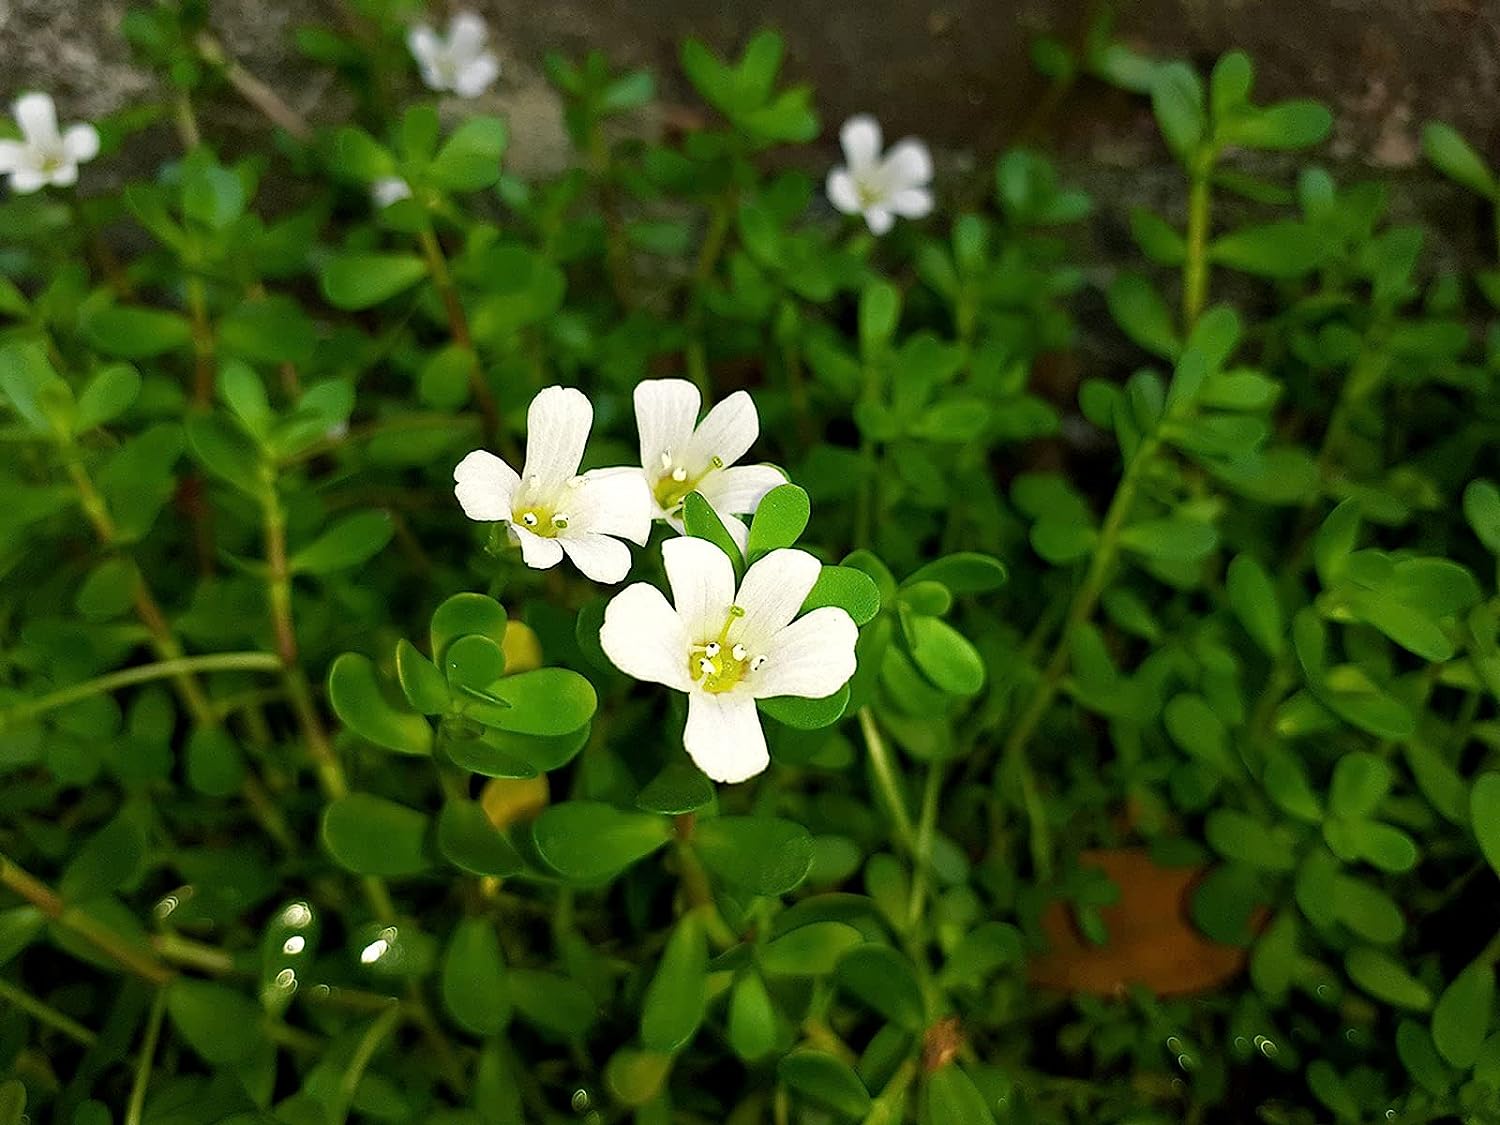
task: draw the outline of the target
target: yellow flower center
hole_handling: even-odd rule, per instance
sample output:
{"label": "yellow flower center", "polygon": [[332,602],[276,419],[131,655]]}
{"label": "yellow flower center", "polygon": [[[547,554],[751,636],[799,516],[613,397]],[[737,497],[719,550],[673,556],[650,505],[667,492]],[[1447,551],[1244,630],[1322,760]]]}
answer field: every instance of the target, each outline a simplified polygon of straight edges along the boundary
{"label": "yellow flower center", "polygon": [[546,507],[535,505],[515,513],[513,521],[516,525],[523,527],[534,534],[546,538],[555,538],[569,526],[569,516],[563,512],[555,512]]}
{"label": "yellow flower center", "polygon": [[744,610],[736,605],[731,605],[725,622],[716,639],[692,645],[688,653],[688,669],[691,680],[707,692],[717,694],[733,690],[749,672],[757,671],[765,662],[765,655],[752,655],[742,643],[730,643],[728,635],[735,620],[744,616]]}
{"label": "yellow flower center", "polygon": [[687,495],[694,491],[704,479],[716,470],[724,467],[724,461],[718,456],[711,458],[709,465],[696,475],[691,474],[687,468],[673,463],[670,452],[662,454],[663,471],[653,487],[654,497],[664,512],[673,513],[680,507]]}

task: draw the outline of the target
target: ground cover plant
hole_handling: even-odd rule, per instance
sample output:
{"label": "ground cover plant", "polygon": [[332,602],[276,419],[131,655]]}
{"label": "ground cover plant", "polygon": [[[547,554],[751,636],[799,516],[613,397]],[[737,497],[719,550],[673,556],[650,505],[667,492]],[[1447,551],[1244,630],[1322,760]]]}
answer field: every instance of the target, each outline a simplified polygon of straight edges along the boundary
{"label": "ground cover plant", "polygon": [[[474,107],[504,75],[477,15],[438,21],[400,1],[356,0],[342,25],[298,30],[300,50],[339,79],[347,118],[308,124],[213,35],[204,6],[185,0],[135,8],[123,29],[166,93],[102,121],[73,123],[44,91],[17,91],[0,166],[0,1122],[870,1123],[1500,1121],[1495,965],[1500,959],[1500,462],[1500,270],[1440,263],[1423,228],[1393,218],[1381,184],[1340,180],[1318,163],[1331,115],[1315,102],[1257,100],[1250,58],[1230,52],[1205,71],[1129,51],[1100,23],[1084,44],[1036,43],[1055,110],[1075,83],[1111,82],[1147,103],[1182,174],[1182,211],[1118,210],[1073,188],[1037,148],[993,155],[978,186],[942,178],[922,141],[882,135],[879,112],[823,123],[767,30],[728,56],[690,39],[679,63],[702,105],[648,129],[655,79],[594,54],[546,59],[578,158],[562,175],[529,181],[506,171],[507,123]],[[1423,146],[1458,210],[1496,219],[1500,178],[1457,132],[1432,122]],[[265,117],[255,146],[205,136],[201,111],[232,100]],[[1080,235],[1103,214],[1129,227],[1129,263],[1087,261]],[[131,176],[131,153],[169,133],[179,145],[162,166]]]}

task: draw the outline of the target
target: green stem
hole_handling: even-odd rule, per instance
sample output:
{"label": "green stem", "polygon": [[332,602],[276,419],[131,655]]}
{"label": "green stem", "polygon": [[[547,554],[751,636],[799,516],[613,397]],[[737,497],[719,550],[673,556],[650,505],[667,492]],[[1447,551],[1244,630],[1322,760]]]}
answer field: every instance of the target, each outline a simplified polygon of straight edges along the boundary
{"label": "green stem", "polygon": [[1073,634],[1091,619],[1119,553],[1121,533],[1133,506],[1146,468],[1160,449],[1160,438],[1153,435],[1143,439],[1128,464],[1105,516],[1087,572],[1071,602],[1064,623],[1038,685],[1014,723],[1001,751],[1001,769],[1019,780],[1031,823],[1031,856],[1039,878],[1051,876],[1050,833],[1035,812],[1040,803],[1026,757],[1029,740],[1056,697],[1069,666],[1069,643]]}
{"label": "green stem", "polygon": [[925,904],[930,872],[939,800],[941,794],[944,771],[941,763],[934,761],[928,765],[913,853],[913,878],[908,910],[908,927],[914,930],[921,919]]}
{"label": "green stem", "polygon": [[[469,364],[469,380],[472,392],[480,411],[484,438],[493,447],[504,440],[503,425],[499,407],[476,350],[461,299],[452,279],[441,245],[431,227],[424,224],[419,233],[419,242],[427,263],[429,276],[443,303],[453,341],[467,356]],[[514,450],[501,449],[514,461]]]}
{"label": "green stem", "polygon": [[98,1038],[96,1033],[22,989],[0,977],[0,1000],[29,1015],[38,1022],[57,1030],[85,1047],[93,1047]]}
{"label": "green stem", "polygon": [[[856,499],[855,525],[853,548],[870,547],[878,496],[879,444],[862,427],[859,448],[862,477]],[[877,404],[880,397],[880,372],[876,365],[867,359],[864,364],[862,401],[872,406]]]}
{"label": "green stem", "polygon": [[634,308],[634,275],[629,248],[612,181],[612,158],[601,124],[596,120],[590,130],[588,140],[588,153],[598,195],[600,211],[605,221],[605,265],[616,300],[622,308],[628,310]]}
{"label": "green stem", "polygon": [[154,997],[140,1051],[124,1119],[124,1125],[140,1125],[150,1078],[166,1007],[166,989],[158,989]]}
{"label": "green stem", "polygon": [[715,273],[727,239],[733,207],[733,195],[727,194],[713,205],[703,242],[700,247],[691,283],[687,313],[688,337],[685,360],[689,377],[705,396],[711,389],[706,358],[706,345],[703,334],[703,297],[705,288]]}
{"label": "green stem", "polygon": [[393,1003],[374,1020],[359,1041],[341,1078],[334,1102],[328,1115],[330,1120],[338,1125],[346,1122],[353,1101],[364,1073],[384,1040],[395,1028],[400,1020],[401,1010],[398,1004]]}
{"label": "green stem", "polygon": [[915,852],[916,833],[896,773],[896,769],[892,754],[878,728],[871,710],[867,706],[858,712],[858,721],[865,740],[874,777],[889,810],[896,836],[908,853]]}
{"label": "green stem", "polygon": [[1202,312],[1207,298],[1209,274],[1208,251],[1211,204],[1211,176],[1216,153],[1210,148],[1205,148],[1194,155],[1190,175],[1188,210],[1187,243],[1183,269],[1182,313],[1184,332],[1190,331]]}
{"label": "green stem", "polygon": [[0,728],[5,722],[30,718],[80,700],[144,682],[199,673],[230,671],[274,671],[280,668],[280,662],[274,654],[256,652],[234,652],[181,657],[125,669],[56,691],[37,699],[0,712]]}

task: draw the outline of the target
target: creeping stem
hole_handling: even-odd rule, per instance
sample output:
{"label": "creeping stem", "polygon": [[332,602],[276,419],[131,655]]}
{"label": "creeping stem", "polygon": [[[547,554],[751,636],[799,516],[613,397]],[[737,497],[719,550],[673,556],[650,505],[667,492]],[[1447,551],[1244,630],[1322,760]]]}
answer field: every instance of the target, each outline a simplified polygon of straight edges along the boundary
{"label": "creeping stem", "polygon": [[[424,225],[419,234],[420,245],[427,264],[429,276],[443,303],[453,341],[468,357],[470,386],[481,415],[484,438],[492,446],[503,439],[502,419],[497,401],[486,377],[475,346],[460,296],[453,282],[441,245],[432,229]],[[512,451],[502,450],[509,456],[513,457]]]}
{"label": "creeping stem", "polygon": [[1204,146],[1193,155],[1189,169],[1189,185],[1187,241],[1183,270],[1182,313],[1185,334],[1195,324],[1206,304],[1209,277],[1208,242],[1210,230],[1211,196],[1211,179],[1216,153],[1212,147]]}

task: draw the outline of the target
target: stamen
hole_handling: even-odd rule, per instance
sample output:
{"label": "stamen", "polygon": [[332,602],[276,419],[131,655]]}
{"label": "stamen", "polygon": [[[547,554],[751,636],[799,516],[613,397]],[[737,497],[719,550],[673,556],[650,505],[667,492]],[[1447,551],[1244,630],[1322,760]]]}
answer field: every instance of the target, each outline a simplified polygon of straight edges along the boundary
{"label": "stamen", "polygon": [[742,662],[746,659],[747,651],[743,644],[735,644],[731,651],[732,658],[738,661]]}
{"label": "stamen", "polygon": [[553,516],[552,522],[554,527],[560,530],[567,528],[570,517],[565,513],[559,513]]}
{"label": "stamen", "polygon": [[536,527],[540,521],[535,512],[525,512],[522,516],[522,521],[527,527],[532,528]]}
{"label": "stamen", "polygon": [[672,470],[671,475],[672,480],[679,483],[684,482],[687,478],[687,472],[684,467],[678,466]]}
{"label": "stamen", "polygon": [[723,469],[725,464],[722,458],[715,454],[711,459],[710,463],[713,469]]}
{"label": "stamen", "polygon": [[663,469],[671,469],[673,461],[671,450],[664,450],[660,456],[661,465]]}
{"label": "stamen", "polygon": [[700,658],[699,663],[699,667],[700,673],[706,676],[714,676],[717,672],[717,667],[711,659],[705,658]]}
{"label": "stamen", "polygon": [[768,658],[765,654],[759,654],[750,661],[750,671],[758,671],[766,662]]}
{"label": "stamen", "polygon": [[732,617],[744,617],[746,612],[744,608],[734,604],[729,607],[729,615]]}
{"label": "stamen", "polygon": [[[704,646],[704,650],[707,657],[712,658],[718,656],[721,650],[721,645],[717,642],[709,642]],[[736,659],[743,659],[737,656]]]}

